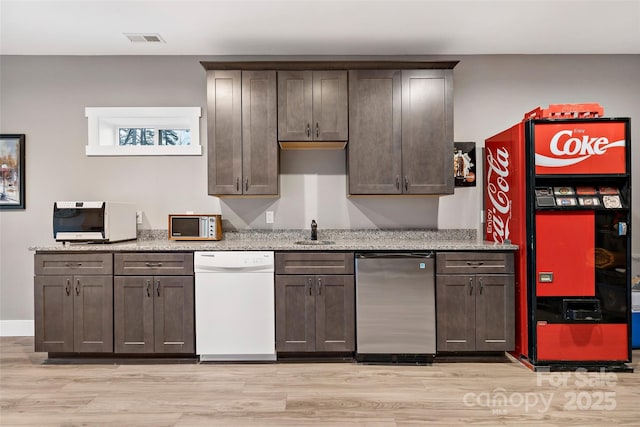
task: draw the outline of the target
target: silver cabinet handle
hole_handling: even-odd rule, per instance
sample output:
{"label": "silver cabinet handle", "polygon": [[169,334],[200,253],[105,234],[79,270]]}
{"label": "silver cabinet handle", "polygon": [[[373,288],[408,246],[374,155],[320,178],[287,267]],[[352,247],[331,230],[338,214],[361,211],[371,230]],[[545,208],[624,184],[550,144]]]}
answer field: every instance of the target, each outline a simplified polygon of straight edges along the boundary
{"label": "silver cabinet handle", "polygon": [[155,263],[148,262],[144,264],[146,265],[144,266],[151,267],[162,267],[162,263],[161,262]]}
{"label": "silver cabinet handle", "polygon": [[318,295],[321,296],[322,294],[322,282],[321,278],[318,278]]}
{"label": "silver cabinet handle", "polygon": [[79,296],[80,294],[80,281],[81,280],[77,279],[75,288],[76,296]]}
{"label": "silver cabinet handle", "polygon": [[249,187],[248,177],[246,177],[245,180],[245,191],[248,191]]}
{"label": "silver cabinet handle", "polygon": [[315,130],[316,138],[319,137],[319,124],[317,121],[315,125]]}
{"label": "silver cabinet handle", "polygon": [[66,295],[69,296],[71,291],[71,280],[69,279],[67,279],[65,289]]}
{"label": "silver cabinet handle", "polygon": [[308,278],[308,288],[309,296],[310,296],[314,295],[312,294],[313,286],[313,282],[312,278]]}
{"label": "silver cabinet handle", "polygon": [[471,276],[469,279],[469,283],[470,291],[469,295],[472,295],[473,293],[473,279]]}
{"label": "silver cabinet handle", "polygon": [[236,179],[236,191],[239,192],[240,190],[240,179],[238,176]]}
{"label": "silver cabinet handle", "polygon": [[149,280],[147,280],[146,290],[147,296],[147,297],[151,297],[151,284]]}
{"label": "silver cabinet handle", "polygon": [[310,125],[311,124],[307,123],[306,128],[306,133],[307,137],[310,137],[311,134]]}
{"label": "silver cabinet handle", "polygon": [[66,264],[65,262],[65,267],[81,267],[82,265],[82,263],[73,263],[67,262]]}
{"label": "silver cabinet handle", "polygon": [[482,278],[478,278],[479,286],[479,293],[482,294],[483,289],[483,285]]}
{"label": "silver cabinet handle", "polygon": [[485,263],[481,261],[474,262],[470,261],[468,261],[465,263],[469,266],[477,267],[479,266],[481,266]]}
{"label": "silver cabinet handle", "polygon": [[160,280],[157,280],[156,283],[156,293],[159,298],[160,296]]}
{"label": "silver cabinet handle", "polygon": [[397,190],[400,190],[400,180],[399,176],[396,176],[396,178],[395,185]]}
{"label": "silver cabinet handle", "polygon": [[407,176],[405,176],[404,179],[404,190],[407,191],[408,191],[408,189],[409,181]]}

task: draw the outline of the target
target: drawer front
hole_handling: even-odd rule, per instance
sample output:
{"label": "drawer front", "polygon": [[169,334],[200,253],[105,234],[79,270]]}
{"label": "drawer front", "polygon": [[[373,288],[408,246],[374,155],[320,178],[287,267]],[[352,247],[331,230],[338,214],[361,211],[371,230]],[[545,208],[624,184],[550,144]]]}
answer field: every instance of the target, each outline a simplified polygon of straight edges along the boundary
{"label": "drawer front", "polygon": [[354,274],[354,256],[353,252],[277,252],[275,255],[275,268],[276,274]]}
{"label": "drawer front", "polygon": [[473,274],[496,273],[514,273],[514,257],[513,253],[479,252],[442,252],[437,254],[436,261],[436,272],[439,274]]}
{"label": "drawer front", "polygon": [[86,275],[108,275],[113,273],[113,257],[111,253],[80,253],[48,254],[36,254],[34,258],[34,271],[36,275],[75,275],[79,274]]}
{"label": "drawer front", "polygon": [[114,275],[193,275],[193,253],[158,252],[140,253],[116,253],[114,256]]}

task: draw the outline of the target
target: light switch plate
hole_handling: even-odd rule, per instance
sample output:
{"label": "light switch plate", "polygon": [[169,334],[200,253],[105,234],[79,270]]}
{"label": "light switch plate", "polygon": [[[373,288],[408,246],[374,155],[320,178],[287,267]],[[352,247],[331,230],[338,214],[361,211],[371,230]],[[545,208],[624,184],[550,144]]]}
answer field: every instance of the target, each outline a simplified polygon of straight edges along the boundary
{"label": "light switch plate", "polygon": [[136,223],[138,224],[142,224],[143,220],[143,212],[141,211],[137,211],[136,214]]}
{"label": "light switch plate", "polygon": [[274,212],[272,211],[266,211],[265,220],[267,224],[270,224],[274,223]]}

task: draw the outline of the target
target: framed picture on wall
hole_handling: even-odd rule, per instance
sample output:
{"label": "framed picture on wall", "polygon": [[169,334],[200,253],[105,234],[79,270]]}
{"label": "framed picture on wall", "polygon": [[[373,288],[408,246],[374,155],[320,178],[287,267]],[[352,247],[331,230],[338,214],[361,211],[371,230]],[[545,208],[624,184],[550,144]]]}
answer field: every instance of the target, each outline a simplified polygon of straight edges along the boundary
{"label": "framed picture on wall", "polygon": [[456,187],[461,187],[476,186],[476,163],[475,142],[454,142],[454,156],[453,160],[454,164],[454,182]]}
{"label": "framed picture on wall", "polygon": [[25,134],[0,134],[0,209],[25,209]]}

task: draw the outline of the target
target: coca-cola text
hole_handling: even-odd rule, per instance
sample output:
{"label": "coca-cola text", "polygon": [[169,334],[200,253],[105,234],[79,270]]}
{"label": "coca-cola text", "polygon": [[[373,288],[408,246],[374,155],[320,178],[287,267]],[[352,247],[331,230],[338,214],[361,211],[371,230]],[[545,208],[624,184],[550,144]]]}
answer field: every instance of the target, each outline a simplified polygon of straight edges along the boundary
{"label": "coca-cola text", "polygon": [[487,168],[487,195],[488,199],[487,214],[487,235],[495,242],[503,243],[510,238],[510,224],[512,213],[512,201],[510,197],[509,166],[509,151],[504,147],[496,148],[496,155],[490,148],[485,148],[486,152]]}

